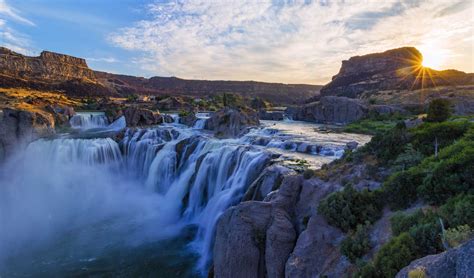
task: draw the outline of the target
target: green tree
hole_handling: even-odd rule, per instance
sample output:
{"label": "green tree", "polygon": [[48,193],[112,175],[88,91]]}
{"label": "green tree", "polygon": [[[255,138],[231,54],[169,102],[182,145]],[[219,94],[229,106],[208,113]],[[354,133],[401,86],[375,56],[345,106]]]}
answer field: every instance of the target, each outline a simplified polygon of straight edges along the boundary
{"label": "green tree", "polygon": [[427,118],[426,120],[430,122],[441,122],[445,121],[450,117],[452,112],[451,105],[450,101],[446,99],[435,99],[430,102],[428,110]]}

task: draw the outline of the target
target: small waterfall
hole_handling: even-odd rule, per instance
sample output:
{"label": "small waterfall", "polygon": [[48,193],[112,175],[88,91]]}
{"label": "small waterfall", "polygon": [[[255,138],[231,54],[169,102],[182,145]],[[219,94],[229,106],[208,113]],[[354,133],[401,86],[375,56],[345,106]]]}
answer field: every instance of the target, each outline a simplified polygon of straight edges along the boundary
{"label": "small waterfall", "polygon": [[206,121],[210,116],[210,113],[196,113],[197,120],[196,121],[193,127],[195,129],[204,129]]}
{"label": "small waterfall", "polygon": [[69,120],[72,128],[85,130],[95,128],[100,128],[107,127],[108,123],[108,120],[104,112],[78,112]]}

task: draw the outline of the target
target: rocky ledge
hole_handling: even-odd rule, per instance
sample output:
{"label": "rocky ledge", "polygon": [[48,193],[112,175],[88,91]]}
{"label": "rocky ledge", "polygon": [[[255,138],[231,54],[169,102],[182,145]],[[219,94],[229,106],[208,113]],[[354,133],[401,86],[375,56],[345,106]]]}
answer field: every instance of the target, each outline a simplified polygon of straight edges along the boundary
{"label": "rocky ledge", "polygon": [[214,131],[215,136],[219,138],[232,138],[237,137],[242,135],[248,131],[250,127],[254,126],[258,126],[260,124],[257,112],[253,110],[246,110],[230,108],[224,108],[212,114],[212,116],[206,121],[205,125],[205,129]]}
{"label": "rocky ledge", "polygon": [[406,278],[411,277],[410,272],[414,270],[418,270],[425,273],[424,277],[436,278],[455,277],[472,277],[474,270],[474,238],[468,242],[457,248],[435,255],[430,255],[414,261],[408,266],[402,269],[396,276],[396,278]]}

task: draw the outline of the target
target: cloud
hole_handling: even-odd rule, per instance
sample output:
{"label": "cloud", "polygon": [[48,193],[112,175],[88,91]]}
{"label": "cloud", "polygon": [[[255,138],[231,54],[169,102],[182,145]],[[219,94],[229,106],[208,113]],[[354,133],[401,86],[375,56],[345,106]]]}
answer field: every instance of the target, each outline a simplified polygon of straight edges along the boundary
{"label": "cloud", "polygon": [[19,12],[15,9],[7,4],[4,0],[0,0],[0,15],[4,17],[7,17],[15,21],[25,24],[29,25],[34,26],[35,24],[29,20],[21,16]]}
{"label": "cloud", "polygon": [[193,1],[162,1],[151,4],[147,7],[148,17],[110,35],[109,41],[116,46],[138,52],[137,60],[142,69],[154,75],[172,75],[188,78],[255,80],[294,83],[325,83],[338,71],[341,61],[355,55],[359,55],[407,45],[412,45],[422,48],[439,48],[450,61],[445,66],[458,65],[473,69],[466,61],[472,61],[472,42],[464,39],[472,36],[474,26],[472,16],[473,4],[469,0],[454,4],[449,1],[366,1],[362,4],[358,1],[333,2],[329,1],[290,1],[286,2],[268,1],[221,1],[197,0]]}
{"label": "cloud", "polygon": [[29,37],[18,31],[10,26],[11,21],[30,26],[35,26],[35,24],[29,20],[20,15],[19,11],[8,5],[4,0],[0,0],[0,42],[2,46],[9,48],[13,50],[25,54],[30,55],[34,52],[30,50],[31,44]]}
{"label": "cloud", "polygon": [[111,63],[115,63],[119,62],[116,58],[112,57],[103,57],[99,58],[84,58],[88,61],[93,62],[100,62]]}

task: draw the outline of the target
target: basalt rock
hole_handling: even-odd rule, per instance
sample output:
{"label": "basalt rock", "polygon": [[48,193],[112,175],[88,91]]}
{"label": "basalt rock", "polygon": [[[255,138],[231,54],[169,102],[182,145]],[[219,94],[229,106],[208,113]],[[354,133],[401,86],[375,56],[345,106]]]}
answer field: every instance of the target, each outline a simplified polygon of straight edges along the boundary
{"label": "basalt rock", "polygon": [[190,111],[185,115],[180,117],[179,120],[180,123],[189,126],[193,126],[197,119],[197,118],[194,112]]}
{"label": "basalt rock", "polygon": [[159,112],[155,112],[147,109],[135,107],[129,107],[123,112],[127,125],[131,127],[140,126],[156,125],[164,122],[164,118]]}
{"label": "basalt rock", "polygon": [[[322,96],[326,96],[330,95],[357,98],[363,93],[370,92],[375,92],[385,90],[409,90],[439,86],[444,85],[465,85],[474,83],[474,74],[468,74],[460,71],[452,70],[438,71],[420,66],[423,58],[421,53],[414,47],[403,47],[401,48],[389,50],[384,52],[352,57],[348,60],[343,61],[339,73],[333,77],[331,82],[323,87],[320,92]],[[420,78],[420,76],[430,76],[430,78]]]}
{"label": "basalt rock", "polygon": [[20,148],[32,141],[41,137],[53,135],[55,132],[54,128],[55,126],[54,116],[45,112],[37,112],[18,109],[6,108],[0,111],[0,160],[2,160],[11,154],[15,148]]}
{"label": "basalt rock", "polygon": [[206,121],[205,125],[205,129],[214,131],[215,136],[221,138],[231,138],[240,136],[247,132],[250,127],[259,125],[259,121],[257,113],[253,110],[249,110],[245,111],[231,108],[225,108],[212,114],[212,116]]}
{"label": "basalt rock", "polygon": [[362,101],[345,97],[327,96],[321,98],[320,101],[307,104],[300,107],[290,108],[287,112],[294,120],[298,120],[322,123],[338,123],[343,124],[356,121],[366,116],[368,111],[367,106]]}
{"label": "basalt rock", "polygon": [[434,278],[457,277],[472,277],[474,270],[474,239],[471,240],[457,248],[435,255],[430,255],[414,261],[400,271],[396,276],[396,278],[408,278],[411,270],[420,269],[424,271],[426,277]]}
{"label": "basalt rock", "polygon": [[110,91],[98,82],[94,73],[87,65],[84,59],[47,51],[43,51],[38,57],[31,57],[20,54],[0,46],[0,87],[26,87],[34,89],[49,90],[60,90],[72,95],[112,95]]}

